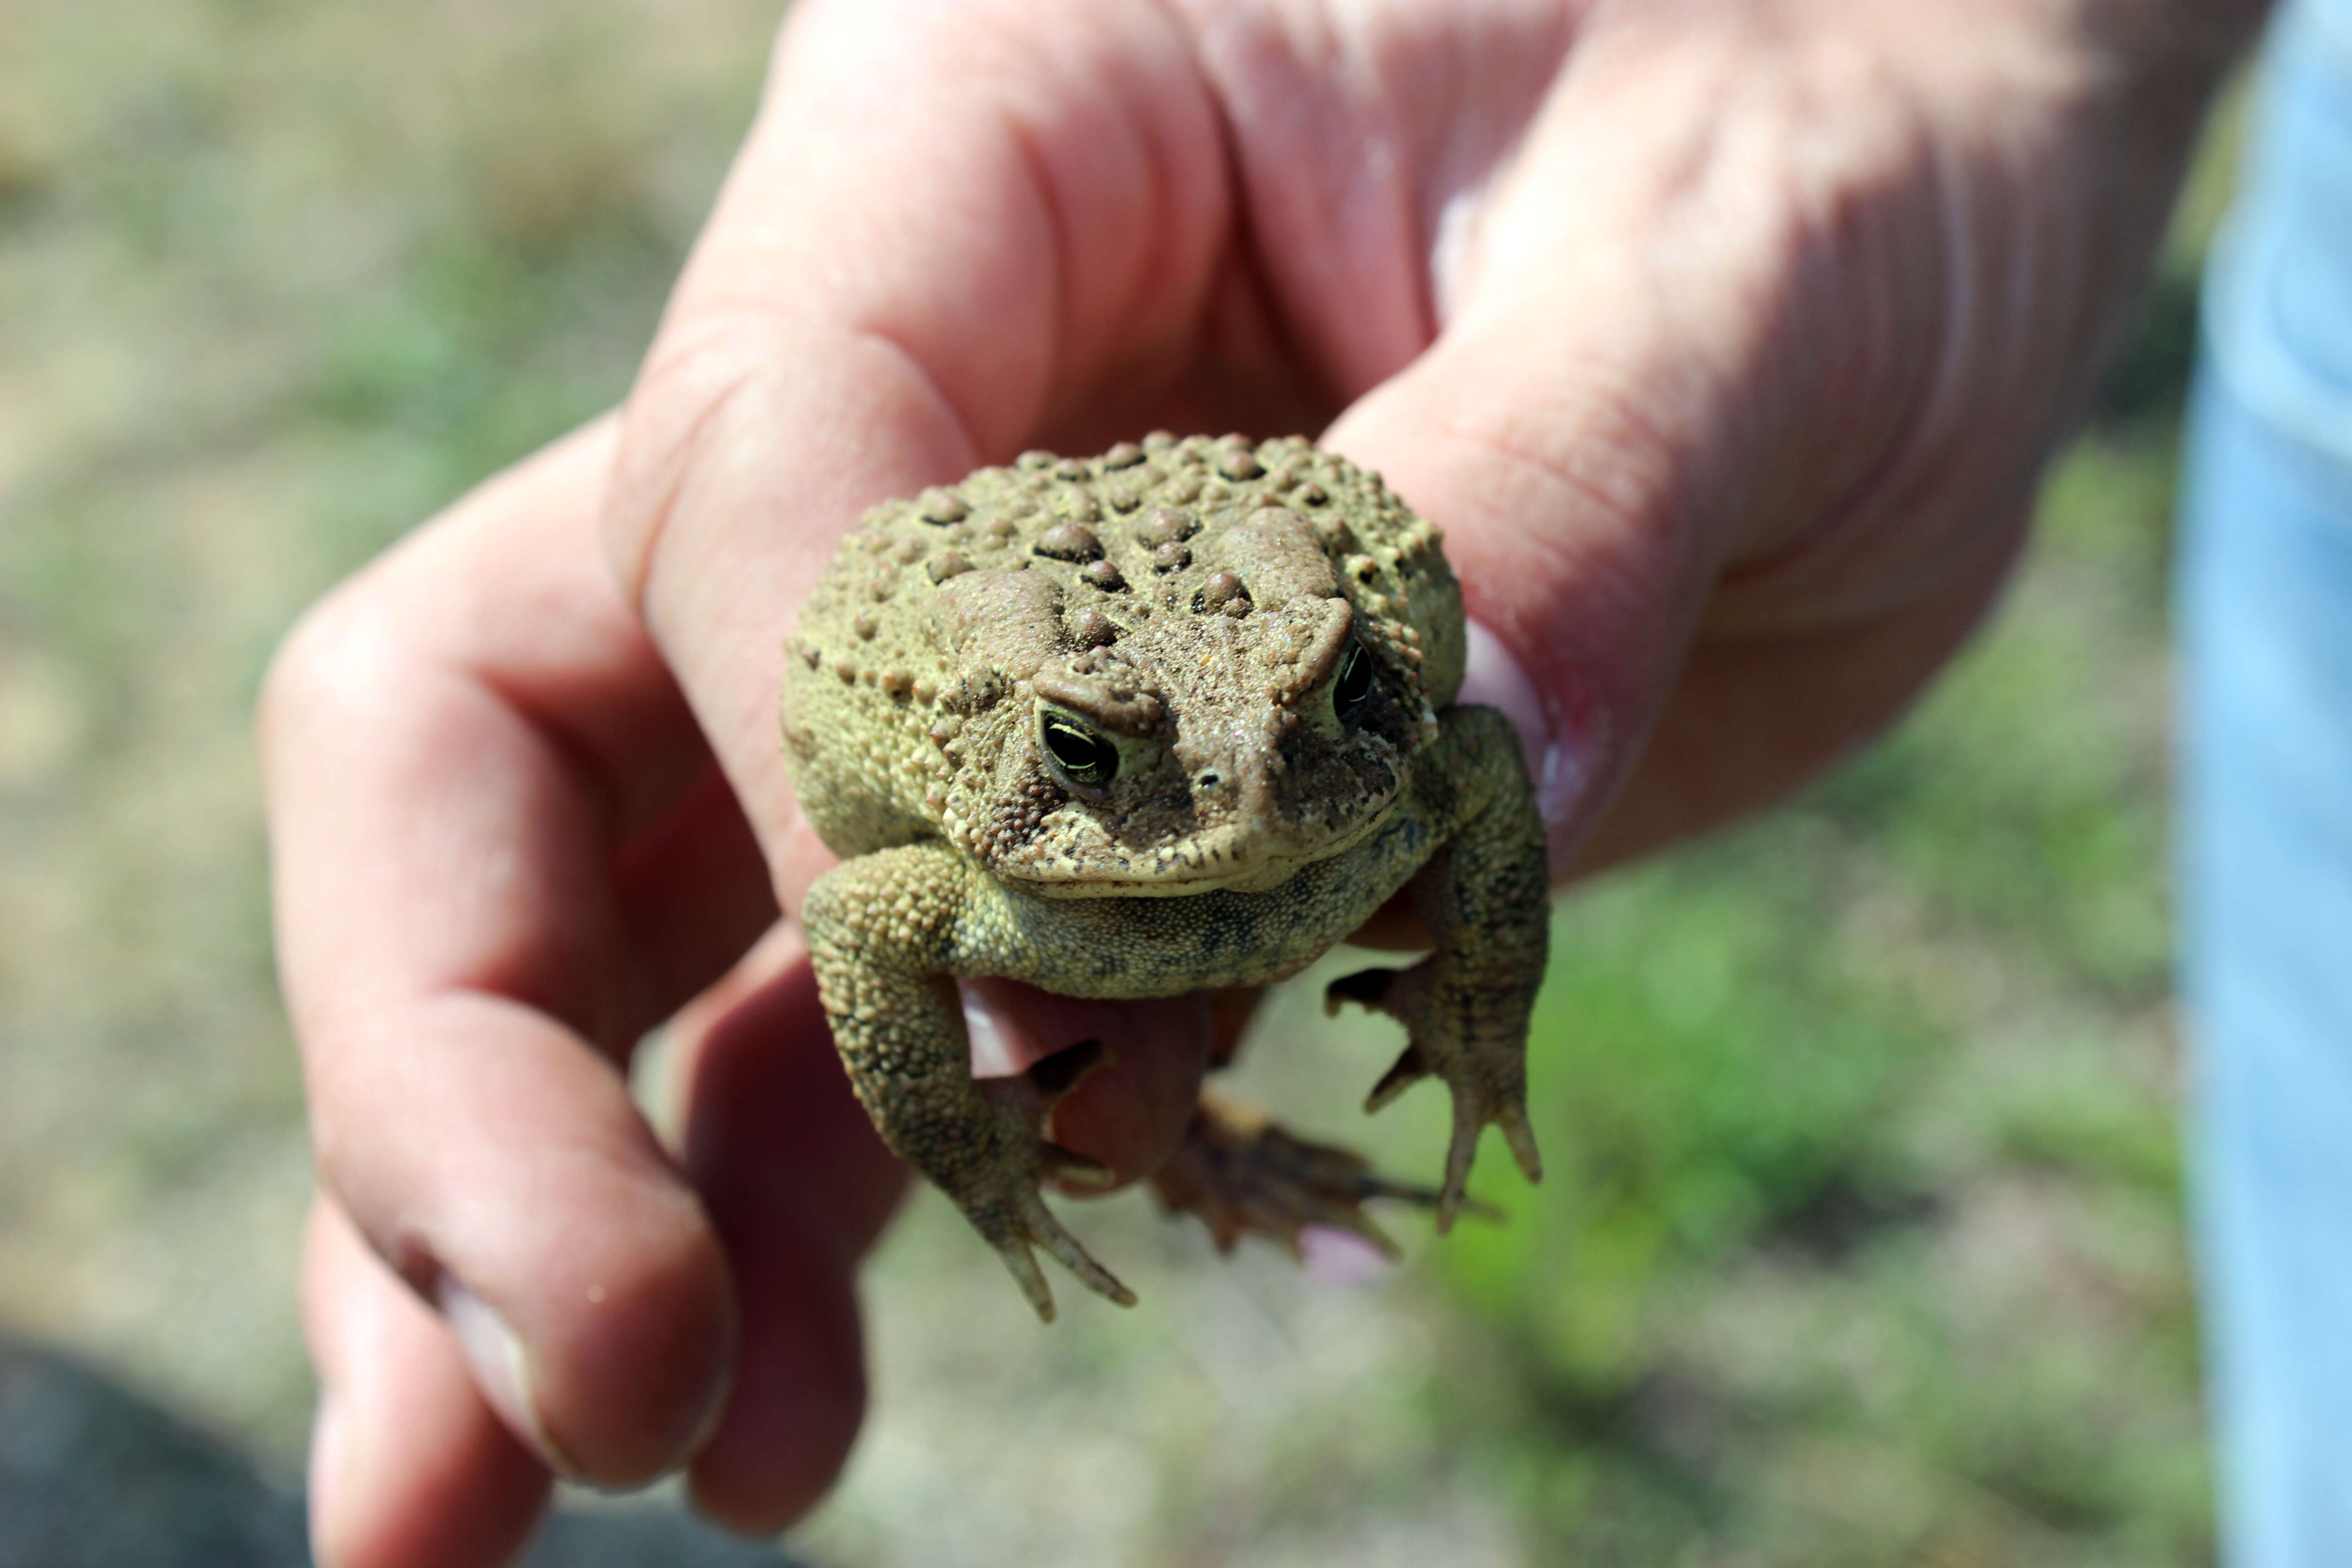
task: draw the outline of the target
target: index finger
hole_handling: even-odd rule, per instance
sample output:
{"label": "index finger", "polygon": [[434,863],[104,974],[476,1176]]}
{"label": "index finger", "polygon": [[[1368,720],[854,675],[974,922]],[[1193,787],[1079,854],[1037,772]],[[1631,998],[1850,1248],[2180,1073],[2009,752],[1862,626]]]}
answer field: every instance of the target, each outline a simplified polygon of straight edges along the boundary
{"label": "index finger", "polygon": [[[696,785],[709,760],[666,674],[606,576],[593,533],[612,437],[601,425],[478,492],[315,610],[272,668],[262,721],[281,970],[304,1061],[320,1172],[372,1247],[415,1290],[484,1328],[467,1341],[482,1395],[551,1463],[609,1482],[645,1479],[677,1459],[718,1395],[733,1335],[727,1268],[701,1208],[634,1109],[617,1063],[637,1034],[735,955],[773,914],[739,817]],[[626,853],[651,828],[697,884],[689,900]],[[632,900],[640,890],[694,917],[647,921]]]}
{"label": "index finger", "polygon": [[843,532],[865,508],[1005,458],[1057,426],[1106,422],[1146,405],[1177,369],[1209,288],[1224,204],[1218,126],[1174,23],[1148,0],[1044,7],[821,3],[797,9],[780,47],[765,105],[678,289],[629,403],[607,537],[620,574],[676,671],[793,900],[817,870],[796,849],[774,719],[783,637]]}

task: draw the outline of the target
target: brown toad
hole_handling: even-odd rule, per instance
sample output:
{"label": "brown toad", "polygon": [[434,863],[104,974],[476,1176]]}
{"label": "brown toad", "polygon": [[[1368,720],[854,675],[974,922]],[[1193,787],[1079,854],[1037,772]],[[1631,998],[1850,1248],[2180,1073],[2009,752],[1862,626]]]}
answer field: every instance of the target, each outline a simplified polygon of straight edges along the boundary
{"label": "brown toad", "polygon": [[1042,1317],[1054,1306],[1030,1247],[1042,1245],[1105,1297],[1133,1300],[1059,1225],[1040,1198],[1041,1180],[1083,1178],[1092,1163],[1045,1140],[1045,1115],[1088,1063],[1076,1049],[1040,1063],[1024,1079],[974,1080],[952,977],[1008,976],[1069,996],[1136,998],[1271,983],[1306,967],[1405,887],[1436,948],[1410,969],[1367,971],[1333,984],[1326,1001],[1355,1000],[1402,1020],[1411,1044],[1370,1094],[1370,1110],[1431,1073],[1452,1088],[1454,1126],[1442,1190],[1381,1183],[1350,1154],[1304,1143],[1210,1095],[1160,1188],[1171,1204],[1199,1212],[1223,1245],[1251,1228],[1293,1243],[1304,1223],[1344,1225],[1385,1244],[1359,1206],[1368,1195],[1433,1201],[1443,1229],[1458,1211],[1479,1131],[1496,1123],[1530,1181],[1540,1170],[1524,1105],[1525,1029],[1547,955],[1544,837],[1515,732],[1496,710],[1450,705],[1465,674],[1465,616],[1438,535],[1371,475],[1297,438],[1250,444],[1155,436],[1083,461],[1040,453],[870,512],[844,542],[792,638],[782,696],[785,745],[803,810],[843,863],[813,887],[802,912],[825,1009],[856,1092],[889,1145],[947,1193],[1001,1254]]}

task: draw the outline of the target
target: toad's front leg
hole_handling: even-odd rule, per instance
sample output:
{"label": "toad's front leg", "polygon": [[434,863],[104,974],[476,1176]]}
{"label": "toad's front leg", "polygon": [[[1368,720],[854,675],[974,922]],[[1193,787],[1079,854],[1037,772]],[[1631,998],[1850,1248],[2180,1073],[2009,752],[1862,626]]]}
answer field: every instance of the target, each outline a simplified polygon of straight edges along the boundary
{"label": "toad's front leg", "polygon": [[1327,991],[1327,1007],[1352,1000],[1396,1017],[1408,1027],[1409,1047],[1370,1093],[1366,1109],[1376,1110],[1421,1077],[1435,1075],[1447,1083],[1454,1099],[1453,1131],[1438,1208],[1438,1229],[1445,1231],[1465,1202],[1466,1181],[1478,1137],[1487,1124],[1498,1125],[1528,1180],[1540,1180],[1541,1166],[1526,1111],[1525,1050],[1529,1017],[1548,957],[1549,910],[1544,830],[1515,731],[1500,711],[1482,706],[1446,710],[1441,743],[1427,756],[1416,782],[1416,797],[1445,841],[1408,884],[1413,906],[1435,941],[1433,954],[1406,970],[1366,970],[1334,982]]}
{"label": "toad's front leg", "polygon": [[[855,858],[824,877],[811,889],[802,910],[812,960],[834,1037],[857,1095],[887,1145],[948,1194],[1001,1255],[1041,1319],[1053,1320],[1053,1296],[1030,1248],[1041,1245],[1095,1291],[1124,1306],[1136,1299],[1063,1228],[1041,1199],[1041,1181],[1099,1173],[1100,1167],[1045,1140],[1043,1129],[1055,1100],[1076,1080],[1066,1073],[974,1082],[961,1006],[948,966],[959,924],[972,916],[976,903],[1004,897],[966,858],[937,844],[918,844]],[[1039,1067],[1066,1069],[1069,1051]]]}

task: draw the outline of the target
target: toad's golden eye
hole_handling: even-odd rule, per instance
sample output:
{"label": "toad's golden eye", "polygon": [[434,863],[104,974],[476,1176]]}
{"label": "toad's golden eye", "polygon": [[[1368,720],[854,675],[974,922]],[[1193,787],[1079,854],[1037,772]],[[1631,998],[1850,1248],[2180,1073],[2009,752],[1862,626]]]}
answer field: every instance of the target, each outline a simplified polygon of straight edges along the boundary
{"label": "toad's golden eye", "polygon": [[1066,784],[1098,790],[1111,782],[1118,769],[1118,753],[1112,742],[1088,726],[1063,713],[1048,710],[1041,714],[1041,734],[1049,761]]}
{"label": "toad's golden eye", "polygon": [[1351,642],[1342,658],[1333,685],[1333,700],[1335,712],[1343,728],[1353,730],[1375,689],[1376,682],[1373,662],[1359,643]]}

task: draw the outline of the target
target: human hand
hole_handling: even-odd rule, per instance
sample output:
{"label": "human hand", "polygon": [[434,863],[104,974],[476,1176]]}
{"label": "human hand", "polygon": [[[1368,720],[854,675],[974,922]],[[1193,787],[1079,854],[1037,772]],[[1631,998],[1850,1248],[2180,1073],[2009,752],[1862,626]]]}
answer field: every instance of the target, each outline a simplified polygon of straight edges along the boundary
{"label": "human hand", "polygon": [[[282,972],[306,1066],[323,1186],[307,1240],[304,1316],[324,1390],[311,1466],[318,1554],[327,1564],[494,1563],[520,1545],[547,1499],[551,1468],[611,1486],[652,1479],[697,1447],[692,1480],[706,1506],[730,1522],[772,1528],[804,1509],[831,1479],[859,1422],[864,1391],[852,1273],[905,1184],[840,1072],[794,932],[772,931],[776,905],[756,845],[674,685],[606,571],[596,536],[614,436],[604,421],[490,483],[322,602],[286,647],[263,708]],[[1059,1134],[1132,1176],[1156,1163],[1196,1091],[1201,1057],[1191,1015],[1161,1005],[1093,1018],[1126,1042],[1123,1068],[1083,1083],[1056,1116]],[[677,1108],[666,1152],[630,1100],[621,1071],[640,1036],[667,1017],[673,1047],[660,1099]],[[1058,1000],[1036,999],[1030,1023],[1059,1038]]]}
{"label": "human hand", "polygon": [[[681,1027],[686,1168],[672,1165],[629,1106],[614,1065],[635,1036],[710,980],[825,867],[782,778],[773,706],[781,636],[838,535],[865,506],[1036,445],[1087,451],[1147,427],[1317,429],[1442,524],[1485,650],[1470,694],[1510,710],[1528,737],[1559,867],[1631,853],[1769,797],[1889,716],[1965,633],[1998,584],[2045,457],[2141,267],[2223,37],[2173,58],[2113,30],[2160,8],[1967,4],[1615,6],[853,5],[812,0],[789,27],[766,104],[633,396],[611,493],[600,429],[494,486],[331,603],[280,663],[267,726],[288,987],[310,1065],[328,1198],[314,1236],[307,1298],[330,1410],[314,1458],[321,1553],[330,1563],[496,1562],[539,1507],[548,1462],[608,1483],[647,1476],[689,1453],[701,1505],[747,1529],[787,1522],[830,1480],[862,1402],[850,1274],[898,1185],[828,1058],[803,966],[779,945]],[[1057,1118],[1057,1137],[1133,1173],[1181,1120],[1207,1042],[1166,1011],[1099,1024],[1015,1001],[1013,1061],[1094,1032],[1120,1041],[1092,1142]],[[620,590],[587,542],[601,509]]]}

